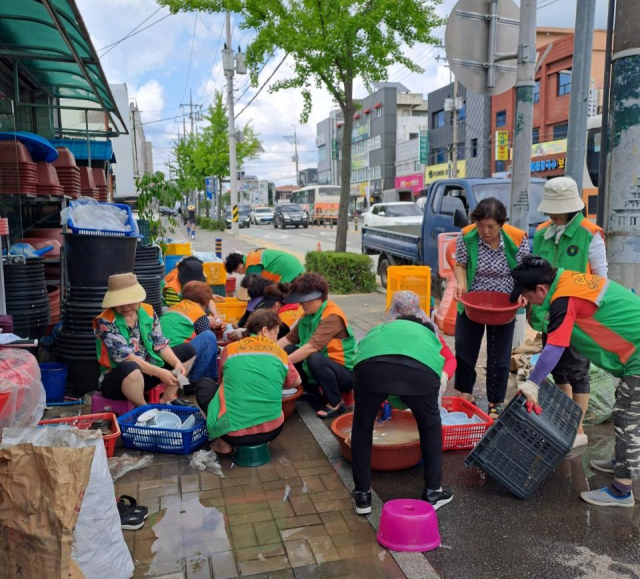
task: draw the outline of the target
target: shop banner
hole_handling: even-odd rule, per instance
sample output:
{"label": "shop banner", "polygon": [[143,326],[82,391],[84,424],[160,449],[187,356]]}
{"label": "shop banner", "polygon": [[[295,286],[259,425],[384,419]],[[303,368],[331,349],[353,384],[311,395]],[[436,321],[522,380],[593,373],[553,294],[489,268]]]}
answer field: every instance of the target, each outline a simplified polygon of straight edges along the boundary
{"label": "shop banner", "polygon": [[417,174],[408,175],[397,177],[395,178],[394,185],[395,189],[409,189],[415,194],[422,190],[424,186],[424,176],[419,173]]}

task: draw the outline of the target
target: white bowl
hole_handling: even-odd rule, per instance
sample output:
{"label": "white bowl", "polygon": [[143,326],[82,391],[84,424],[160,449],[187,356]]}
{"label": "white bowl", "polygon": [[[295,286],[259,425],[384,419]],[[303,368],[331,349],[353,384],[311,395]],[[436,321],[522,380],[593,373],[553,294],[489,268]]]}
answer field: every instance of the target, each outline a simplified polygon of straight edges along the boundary
{"label": "white bowl", "polygon": [[195,425],[196,423],[196,419],[194,414],[192,414],[179,426],[180,430],[188,430],[192,429]]}
{"label": "white bowl", "polygon": [[440,415],[441,419],[444,419],[448,414],[448,413],[447,409],[441,407],[440,410]]}
{"label": "white bowl", "polygon": [[151,422],[160,412],[157,408],[153,408],[143,413],[138,417],[137,422],[140,423],[144,423],[141,425],[144,425]]}
{"label": "white bowl", "polygon": [[171,412],[165,411],[161,411],[155,418],[155,425],[157,428],[174,429],[178,429],[182,426],[182,421],[179,416]]}
{"label": "white bowl", "polygon": [[458,419],[466,419],[468,418],[466,414],[463,412],[458,412],[449,412],[448,417],[455,420]]}

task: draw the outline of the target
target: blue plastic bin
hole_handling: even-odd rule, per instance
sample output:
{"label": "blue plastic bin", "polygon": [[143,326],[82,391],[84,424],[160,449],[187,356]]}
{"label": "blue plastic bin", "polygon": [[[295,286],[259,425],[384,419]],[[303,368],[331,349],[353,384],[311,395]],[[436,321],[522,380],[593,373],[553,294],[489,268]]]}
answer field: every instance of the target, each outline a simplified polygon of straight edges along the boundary
{"label": "blue plastic bin", "polygon": [[[124,231],[102,230],[75,227],[70,217],[67,221],[67,228],[75,235],[98,235],[114,237],[135,237],[142,238],[143,236],[139,235],[136,221],[133,219],[133,215],[131,209],[128,205],[116,203],[102,203],[99,205],[108,205],[116,207],[127,212],[127,224],[130,228],[129,232]],[[73,207],[84,202],[81,201],[72,201],[69,205]]]}
{"label": "blue plastic bin", "polygon": [[[156,452],[175,454],[189,454],[207,441],[208,437],[205,421],[197,408],[155,404],[151,404],[136,408],[118,418],[121,431],[123,444],[127,448]],[[193,428],[185,430],[168,429],[135,425],[140,415],[153,408],[173,413],[180,417],[183,422],[191,415],[195,415],[196,424]]]}
{"label": "blue plastic bin", "polygon": [[46,403],[52,403],[63,402],[64,400],[68,367],[66,364],[58,363],[45,363],[40,364],[41,378],[46,394]]}
{"label": "blue plastic bin", "polygon": [[164,255],[165,265],[165,275],[172,271],[177,265],[180,260],[186,256],[182,255]]}

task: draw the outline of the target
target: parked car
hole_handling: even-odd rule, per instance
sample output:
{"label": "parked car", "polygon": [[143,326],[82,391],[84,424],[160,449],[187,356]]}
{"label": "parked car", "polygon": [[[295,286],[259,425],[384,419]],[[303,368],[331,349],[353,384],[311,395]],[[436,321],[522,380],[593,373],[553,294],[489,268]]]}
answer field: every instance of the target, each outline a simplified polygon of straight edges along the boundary
{"label": "parked car", "polygon": [[[239,228],[249,228],[250,224],[249,209],[243,206],[239,206],[239,217],[238,222]],[[232,225],[232,212],[230,207],[225,208],[225,220],[226,228],[230,229]]]}
{"label": "parked car", "polygon": [[309,216],[308,212],[298,205],[291,203],[280,204],[275,207],[273,221],[274,229],[279,227],[283,229],[289,226],[295,226],[297,229],[301,224],[304,228],[308,228],[309,224]]}
{"label": "parked car", "polygon": [[171,216],[175,217],[179,215],[178,211],[169,207],[165,206],[160,206],[159,209],[159,214],[162,216]]}
{"label": "parked car", "polygon": [[423,213],[413,202],[393,202],[391,203],[382,203],[374,204],[364,216],[364,226],[370,226],[397,225],[410,225],[422,223]]}
{"label": "parked car", "polygon": [[256,207],[251,211],[250,216],[250,220],[253,224],[257,225],[263,223],[270,223],[273,221],[274,213],[273,209],[269,207]]}

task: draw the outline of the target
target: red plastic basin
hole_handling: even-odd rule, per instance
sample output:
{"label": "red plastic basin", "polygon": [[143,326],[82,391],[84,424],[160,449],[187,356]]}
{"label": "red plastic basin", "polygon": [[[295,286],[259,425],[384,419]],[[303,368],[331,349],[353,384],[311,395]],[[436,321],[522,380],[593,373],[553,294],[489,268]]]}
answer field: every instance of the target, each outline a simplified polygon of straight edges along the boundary
{"label": "red plastic basin", "polygon": [[283,398],[282,403],[283,415],[285,420],[289,419],[295,410],[297,400],[302,396],[303,392],[303,388],[300,386],[297,387],[297,392],[291,396],[286,398]]}
{"label": "red plastic basin", "polygon": [[509,301],[509,294],[498,292],[469,292],[461,296],[459,300],[464,306],[468,318],[476,323],[488,325],[504,325],[513,321],[520,306]]}
{"label": "red plastic basin", "polygon": [[[414,442],[391,445],[372,445],[371,469],[377,471],[395,471],[407,469],[416,466],[422,457],[419,439]],[[347,435],[346,430],[350,431],[353,420],[354,413],[347,413],[336,418],[331,425],[332,432],[339,442],[344,458],[350,462],[352,461],[352,455],[351,448],[344,442]],[[392,409],[392,420],[397,422],[404,421],[412,423],[417,431],[417,423],[412,413]]]}

